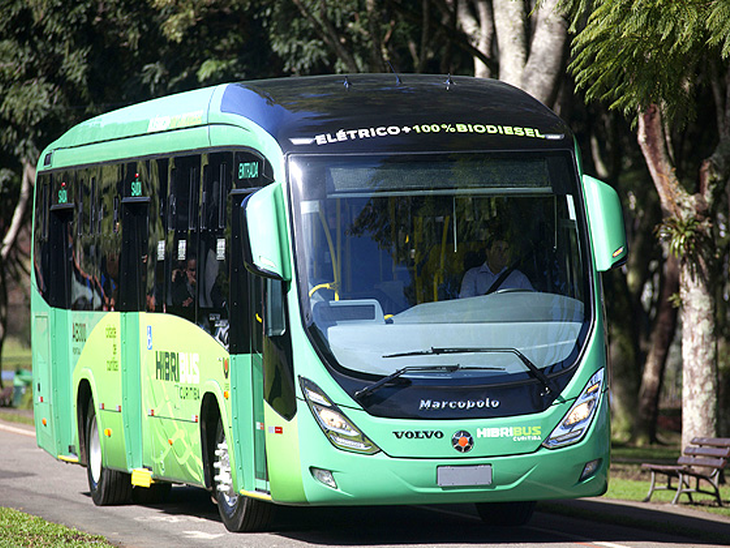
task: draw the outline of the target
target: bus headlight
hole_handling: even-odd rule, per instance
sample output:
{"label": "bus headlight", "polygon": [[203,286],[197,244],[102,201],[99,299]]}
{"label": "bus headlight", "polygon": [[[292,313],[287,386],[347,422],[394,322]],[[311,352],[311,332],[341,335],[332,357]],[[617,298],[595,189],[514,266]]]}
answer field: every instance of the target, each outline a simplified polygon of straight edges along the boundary
{"label": "bus headlight", "polygon": [[542,445],[549,449],[558,448],[579,442],[583,438],[589,427],[598,407],[604,381],[604,370],[603,368],[593,375],[562,421],[552,432]]}
{"label": "bus headlight", "polygon": [[346,416],[324,393],[316,384],[304,377],[300,377],[300,385],[306,401],[319,426],[332,444],[336,447],[343,450],[367,454],[377,453],[381,450],[361,432]]}

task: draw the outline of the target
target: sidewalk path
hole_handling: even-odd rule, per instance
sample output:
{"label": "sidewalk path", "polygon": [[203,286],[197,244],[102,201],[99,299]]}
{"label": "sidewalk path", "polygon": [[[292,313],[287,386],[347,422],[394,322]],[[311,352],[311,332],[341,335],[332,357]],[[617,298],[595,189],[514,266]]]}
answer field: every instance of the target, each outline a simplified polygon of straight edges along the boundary
{"label": "sidewalk path", "polygon": [[570,500],[550,501],[537,507],[543,511],[575,515],[596,520],[663,532],[675,531],[708,541],[730,546],[730,517],[694,509],[690,504],[649,503],[611,499],[601,497]]}

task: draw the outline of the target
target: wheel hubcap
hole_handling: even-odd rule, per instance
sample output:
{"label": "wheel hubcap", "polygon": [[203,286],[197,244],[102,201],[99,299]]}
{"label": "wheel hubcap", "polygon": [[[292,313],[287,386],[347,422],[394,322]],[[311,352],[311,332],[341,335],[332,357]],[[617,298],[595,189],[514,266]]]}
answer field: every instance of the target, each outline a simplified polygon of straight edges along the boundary
{"label": "wheel hubcap", "polygon": [[213,465],[218,472],[214,479],[217,491],[221,494],[227,506],[231,508],[235,507],[238,501],[238,495],[233,488],[230,461],[227,444],[225,439],[217,445],[215,452],[216,460]]}
{"label": "wheel hubcap", "polygon": [[99,481],[101,476],[102,462],[101,449],[96,417],[94,416],[90,427],[89,452],[89,467],[92,479],[96,485]]}

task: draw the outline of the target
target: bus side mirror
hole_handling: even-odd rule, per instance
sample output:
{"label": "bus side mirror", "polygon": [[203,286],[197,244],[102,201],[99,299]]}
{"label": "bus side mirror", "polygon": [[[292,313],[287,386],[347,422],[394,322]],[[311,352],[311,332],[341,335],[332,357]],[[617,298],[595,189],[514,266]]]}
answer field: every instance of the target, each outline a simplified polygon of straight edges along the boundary
{"label": "bus side mirror", "polygon": [[585,174],[582,179],[585,193],[587,210],[591,237],[597,270],[604,272],[622,266],[626,262],[628,252],[621,205],[618,195],[614,189],[605,183]]}
{"label": "bus side mirror", "polygon": [[241,206],[242,221],[241,225],[243,233],[242,238],[244,266],[255,275],[282,281],[290,281],[289,255],[286,234],[287,233],[282,190],[280,184],[271,184],[259,190],[245,198]]}

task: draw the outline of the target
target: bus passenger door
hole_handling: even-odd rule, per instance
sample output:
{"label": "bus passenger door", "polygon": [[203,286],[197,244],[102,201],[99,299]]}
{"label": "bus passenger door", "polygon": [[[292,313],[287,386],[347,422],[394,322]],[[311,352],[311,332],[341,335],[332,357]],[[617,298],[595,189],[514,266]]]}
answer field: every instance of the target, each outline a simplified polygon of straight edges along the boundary
{"label": "bus passenger door", "polygon": [[251,298],[250,307],[252,349],[251,350],[251,368],[254,418],[256,426],[254,437],[254,462],[256,487],[268,491],[268,473],[266,464],[265,445],[264,392],[264,366],[263,362],[264,334],[263,318],[265,313],[264,308],[265,281],[248,273]]}
{"label": "bus passenger door", "polygon": [[230,292],[231,316],[230,333],[232,414],[233,436],[235,447],[235,461],[238,486],[249,491],[269,492],[265,453],[265,429],[263,402],[263,279],[253,275],[244,268],[241,239],[242,234],[240,210],[242,201],[252,190],[233,190],[230,199],[231,209],[229,216],[232,237],[231,246],[231,275]]}
{"label": "bus passenger door", "polygon": [[140,312],[145,310],[148,248],[149,197],[131,197],[122,199],[122,248],[120,261],[119,310],[123,312],[121,316],[122,396],[122,411],[127,465],[129,469],[141,468],[142,464],[142,423],[141,350]]}
{"label": "bus passenger door", "polygon": [[69,447],[73,442],[72,428],[75,423],[71,405],[72,393],[71,385],[70,326],[70,305],[74,205],[70,203],[52,205],[49,217],[49,233],[50,261],[49,292],[50,316],[35,317],[34,350],[37,360],[34,364],[34,396],[36,403],[35,419],[38,445],[53,455],[66,454]]}

